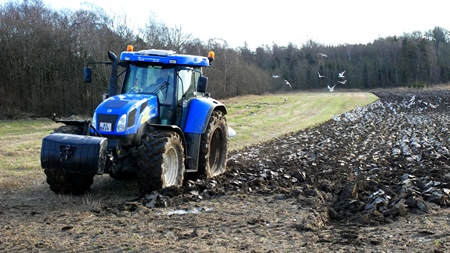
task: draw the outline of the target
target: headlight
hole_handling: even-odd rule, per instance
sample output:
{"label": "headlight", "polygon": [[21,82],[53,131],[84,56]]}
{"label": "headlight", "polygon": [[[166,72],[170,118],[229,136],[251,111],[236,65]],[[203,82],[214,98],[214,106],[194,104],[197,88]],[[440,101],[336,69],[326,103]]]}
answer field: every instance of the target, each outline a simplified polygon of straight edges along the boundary
{"label": "headlight", "polygon": [[126,127],[126,114],[123,114],[120,118],[117,125],[117,132],[121,132],[125,131]]}

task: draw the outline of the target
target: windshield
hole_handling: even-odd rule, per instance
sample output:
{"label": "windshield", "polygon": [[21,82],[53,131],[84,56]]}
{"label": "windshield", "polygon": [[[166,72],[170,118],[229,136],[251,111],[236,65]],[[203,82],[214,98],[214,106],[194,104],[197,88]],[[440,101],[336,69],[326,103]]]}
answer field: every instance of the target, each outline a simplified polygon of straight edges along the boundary
{"label": "windshield", "polygon": [[139,93],[147,94],[151,93],[156,94],[161,91],[167,90],[170,85],[174,83],[174,75],[175,71],[174,67],[158,66],[153,66],[146,64],[130,64],[130,65],[122,91],[123,94],[135,93]]}

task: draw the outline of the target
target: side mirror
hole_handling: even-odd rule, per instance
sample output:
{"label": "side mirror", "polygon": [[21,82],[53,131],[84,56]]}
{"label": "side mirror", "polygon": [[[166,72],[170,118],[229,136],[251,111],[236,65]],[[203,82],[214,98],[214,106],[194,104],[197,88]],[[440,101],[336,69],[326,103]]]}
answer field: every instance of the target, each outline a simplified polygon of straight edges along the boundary
{"label": "side mirror", "polygon": [[84,82],[87,83],[91,83],[92,81],[92,69],[89,67],[85,67],[84,70]]}
{"label": "side mirror", "polygon": [[204,93],[205,93],[207,88],[208,78],[204,76],[200,76],[198,80],[197,88],[197,92]]}

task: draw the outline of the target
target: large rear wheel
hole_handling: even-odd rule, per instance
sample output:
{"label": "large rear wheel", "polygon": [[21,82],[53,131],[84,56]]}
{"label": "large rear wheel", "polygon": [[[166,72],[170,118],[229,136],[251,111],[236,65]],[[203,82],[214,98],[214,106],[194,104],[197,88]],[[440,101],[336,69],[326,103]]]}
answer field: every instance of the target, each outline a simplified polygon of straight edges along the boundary
{"label": "large rear wheel", "polygon": [[226,170],[226,165],[228,146],[228,128],[226,123],[226,119],[221,111],[213,111],[211,116],[205,133],[201,137],[200,151],[199,160],[199,167],[198,174],[200,175],[205,174],[209,178],[216,176],[225,172]]}
{"label": "large rear wheel", "polygon": [[138,177],[140,191],[142,194],[149,193],[152,191],[173,186],[180,187],[183,182],[185,169],[184,158],[184,148],[180,136],[176,133],[171,131],[157,130],[153,129],[143,137],[142,144],[139,148]]}
{"label": "large rear wheel", "polygon": [[[47,177],[46,182],[50,185],[50,189],[56,193],[61,194],[72,194],[77,195],[82,194],[86,191],[89,190],[93,182],[94,175],[88,174],[84,174],[68,172],[61,170],[53,170],[45,169],[44,172]],[[83,127],[70,125],[62,126],[55,130],[55,133],[59,133],[74,134],[81,135],[83,131]]]}

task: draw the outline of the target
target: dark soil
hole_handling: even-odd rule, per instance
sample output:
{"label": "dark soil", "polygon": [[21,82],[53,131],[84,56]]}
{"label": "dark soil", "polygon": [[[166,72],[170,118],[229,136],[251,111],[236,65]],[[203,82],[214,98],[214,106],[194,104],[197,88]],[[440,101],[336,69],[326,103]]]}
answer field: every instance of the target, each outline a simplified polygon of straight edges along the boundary
{"label": "dark soil", "polygon": [[83,196],[65,196],[53,194],[44,182],[29,189],[13,191],[1,189],[0,230],[0,251],[7,252],[201,252],[450,252],[450,155],[449,146],[450,138],[449,121],[450,91],[431,92],[376,92],[379,101],[335,117],[319,126],[293,133],[229,154],[228,172],[213,179],[187,180],[182,189],[167,189],[140,197],[135,181],[114,181],[107,176],[97,177],[89,193]]}

